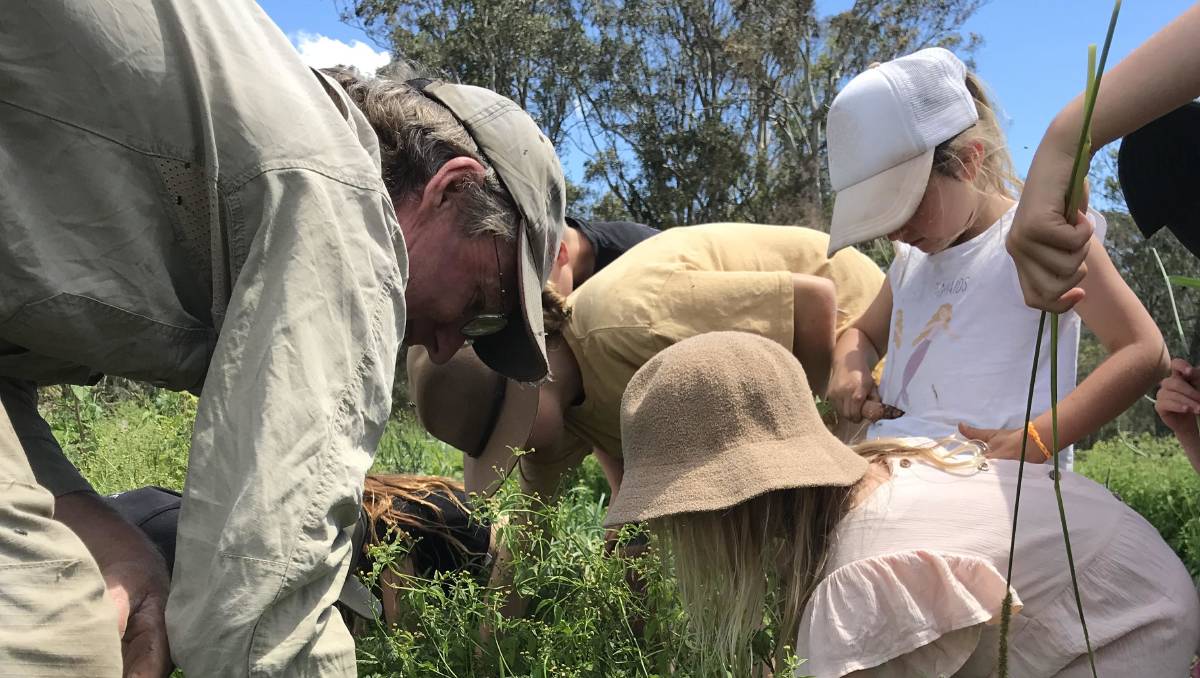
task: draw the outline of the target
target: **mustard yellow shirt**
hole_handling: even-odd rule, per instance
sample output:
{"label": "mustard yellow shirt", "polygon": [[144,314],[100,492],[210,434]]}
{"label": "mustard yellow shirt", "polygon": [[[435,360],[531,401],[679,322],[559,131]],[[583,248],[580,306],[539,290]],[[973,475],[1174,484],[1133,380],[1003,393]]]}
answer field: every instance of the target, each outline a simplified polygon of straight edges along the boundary
{"label": "mustard yellow shirt", "polygon": [[639,244],[581,285],[568,299],[573,315],[562,332],[580,367],[584,401],[566,412],[565,430],[612,454],[621,456],[619,412],[622,395],[633,374],[656,353],[685,338],[712,331],[739,330],[767,337],[792,350],[794,328],[792,274],[816,275],[832,280],[836,286],[838,335],[865,311],[882,286],[884,274],[868,257],[849,247],[827,258],[828,234],[804,227],[723,223],[672,228]]}

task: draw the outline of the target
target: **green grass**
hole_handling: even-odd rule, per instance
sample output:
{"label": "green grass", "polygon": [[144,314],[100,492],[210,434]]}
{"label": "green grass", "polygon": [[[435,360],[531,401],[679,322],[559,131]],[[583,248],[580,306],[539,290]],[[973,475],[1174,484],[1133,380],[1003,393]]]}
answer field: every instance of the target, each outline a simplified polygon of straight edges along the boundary
{"label": "green grass", "polygon": [[106,380],[96,387],[63,386],[40,390],[39,407],[68,457],[102,495],[148,485],[157,485],[177,490],[182,490],[186,474],[187,456],[198,399],[190,395],[155,389],[143,389],[132,384]]}
{"label": "green grass", "polygon": [[1200,577],[1200,480],[1174,438],[1161,438],[1143,434],[1132,437],[1123,436],[1100,442],[1089,450],[1078,453],[1075,464],[1077,471],[1109,487],[1116,495],[1150,522],[1182,560],[1193,577]]}
{"label": "green grass", "polygon": [[[480,510],[492,518],[530,516],[542,528],[508,527],[500,535],[516,550],[514,586],[531,601],[527,616],[509,620],[500,615],[498,593],[465,575],[446,576],[436,581],[412,580],[402,597],[409,614],[401,631],[376,628],[359,641],[360,676],[724,676],[726,672],[703,669],[705,656],[692,641],[668,564],[656,557],[624,559],[605,556],[600,523],[607,504],[607,485],[598,466],[590,459],[569,479],[563,500],[550,508],[507,488]],[[70,457],[102,493],[152,484],[181,489],[196,399],[188,395],[139,388],[117,382],[104,382],[95,388],[53,388],[43,391],[41,408]],[[1077,456],[1076,469],[1106,485],[1155,525],[1195,575],[1200,574],[1200,481],[1173,439],[1144,436],[1104,441]],[[386,429],[373,470],[460,476],[461,454],[431,439],[401,410]],[[755,644],[758,656],[768,656],[773,629],[769,622]],[[626,582],[632,571],[644,582],[646,595],[636,595]],[[495,630],[491,636],[480,635],[484,624]],[[639,621],[646,626],[642,634],[633,631]]]}

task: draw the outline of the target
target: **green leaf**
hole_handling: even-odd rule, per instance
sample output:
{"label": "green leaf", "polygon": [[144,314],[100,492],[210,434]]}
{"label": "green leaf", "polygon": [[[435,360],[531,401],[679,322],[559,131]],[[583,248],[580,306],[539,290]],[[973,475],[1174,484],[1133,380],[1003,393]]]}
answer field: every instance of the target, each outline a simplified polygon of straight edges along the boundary
{"label": "green leaf", "polygon": [[1174,275],[1169,277],[1170,283],[1180,286],[1187,287],[1200,288],[1200,279],[1183,276]]}

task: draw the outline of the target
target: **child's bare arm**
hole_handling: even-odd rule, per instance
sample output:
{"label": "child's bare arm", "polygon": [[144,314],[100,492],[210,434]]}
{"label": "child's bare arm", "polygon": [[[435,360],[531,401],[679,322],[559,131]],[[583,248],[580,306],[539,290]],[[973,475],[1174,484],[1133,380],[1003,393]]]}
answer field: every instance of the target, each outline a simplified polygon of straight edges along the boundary
{"label": "child's bare arm", "polygon": [[827,387],[835,341],[836,309],[837,305],[836,294],[833,282],[823,277],[795,273],[792,280],[794,297],[793,340],[792,352],[803,365],[813,393],[824,393]]}
{"label": "child's bare arm", "polygon": [[862,316],[855,321],[838,339],[834,349],[832,371],[827,397],[840,416],[854,422],[861,421],[863,403],[872,398],[878,399],[875,383],[871,375],[872,368],[886,352],[892,308],[892,291],[889,282],[885,280],[879,292]]}
{"label": "child's bare arm", "polygon": [[[1088,274],[1082,284],[1086,295],[1076,308],[1083,322],[1107,349],[1108,356],[1076,389],[1059,404],[1059,446],[1065,447],[1092,433],[1122,413],[1167,373],[1168,356],[1161,333],[1145,308],[1117,271],[1100,243],[1094,241],[1087,257]],[[1044,412],[1033,422],[1045,443],[1051,445],[1051,412]]]}
{"label": "child's bare arm", "polygon": [[[1101,244],[1093,240],[1087,258],[1088,275],[1083,282],[1086,295],[1076,308],[1082,320],[1106,348],[1109,356],[1058,405],[1058,445],[1060,450],[1079,441],[1119,415],[1147,391],[1166,373],[1168,356],[1161,334],[1146,310],[1116,270]],[[988,456],[1005,459],[1021,458],[1022,429],[1001,430],[977,428],[964,422],[958,428],[964,437],[988,443]],[[1038,414],[1032,422],[1042,443],[1052,449],[1052,412]],[[1032,462],[1044,461],[1031,437],[1026,459]]]}
{"label": "child's bare arm", "polygon": [[[1026,184],[1007,244],[1017,266],[1026,302],[1039,309],[1062,312],[1077,303],[1087,288],[1079,285],[1086,271],[1085,261],[1091,229],[1087,222],[1063,218],[1063,202],[1083,119],[1083,95],[1078,96],[1057,115],[1040,144],[1027,175]],[[1156,34],[1104,75],[1096,103],[1091,129],[1093,153],[1110,142],[1132,132],[1200,95],[1200,15],[1200,5],[1194,6]]]}

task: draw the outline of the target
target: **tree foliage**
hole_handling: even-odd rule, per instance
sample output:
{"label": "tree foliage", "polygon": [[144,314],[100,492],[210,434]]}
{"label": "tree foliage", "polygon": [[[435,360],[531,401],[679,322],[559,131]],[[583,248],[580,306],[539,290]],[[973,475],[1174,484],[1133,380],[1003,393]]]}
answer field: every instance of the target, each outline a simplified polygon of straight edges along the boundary
{"label": "tree foliage", "polygon": [[343,0],[343,14],[400,54],[470,83],[486,86],[513,98],[532,113],[560,149],[567,141],[586,157],[584,178],[593,193],[588,209],[600,216],[631,218],[660,227],[723,220],[823,224],[828,213],[830,192],[825,172],[824,114],[844,80],[867,66],[930,45],[948,46],[968,58],[981,39],[960,29],[984,0],[859,0],[846,12],[822,18],[811,0]]}

